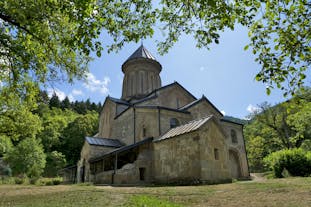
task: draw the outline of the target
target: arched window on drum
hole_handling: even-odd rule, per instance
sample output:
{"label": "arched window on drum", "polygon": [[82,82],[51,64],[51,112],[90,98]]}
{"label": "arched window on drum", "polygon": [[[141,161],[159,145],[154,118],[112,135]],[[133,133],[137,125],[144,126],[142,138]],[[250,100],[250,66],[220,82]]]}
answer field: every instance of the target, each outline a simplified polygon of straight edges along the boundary
{"label": "arched window on drum", "polygon": [[231,139],[232,143],[238,143],[237,134],[235,130],[233,129],[231,129]]}

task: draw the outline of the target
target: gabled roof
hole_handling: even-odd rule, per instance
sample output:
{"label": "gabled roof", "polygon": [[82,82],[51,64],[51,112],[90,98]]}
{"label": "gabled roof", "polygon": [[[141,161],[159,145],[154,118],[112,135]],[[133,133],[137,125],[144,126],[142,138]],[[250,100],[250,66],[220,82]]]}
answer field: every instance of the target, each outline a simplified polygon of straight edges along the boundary
{"label": "gabled roof", "polygon": [[210,116],[205,117],[201,119],[192,121],[188,123],[171,129],[155,141],[159,141],[170,138],[183,134],[188,133],[194,131],[198,129],[205,123],[210,120],[213,116],[214,115],[210,115]]}
{"label": "gabled roof", "polygon": [[178,109],[183,110],[187,110],[192,107],[203,101],[205,101],[210,105],[222,116],[224,115],[209,101],[203,94],[202,98],[201,98],[190,103]]}
{"label": "gabled roof", "polygon": [[114,147],[118,147],[116,148],[121,147],[125,145],[123,144],[117,139],[100,138],[98,137],[85,137],[85,140],[91,145],[101,146]]}
{"label": "gabled roof", "polygon": [[181,88],[183,90],[190,96],[194,99],[197,100],[197,98],[186,89],[180,84],[176,81],[172,82],[174,83],[169,84],[154,90],[148,94],[143,98],[134,102],[133,103],[133,104],[137,104],[157,97],[156,94],[159,91],[161,91],[170,87],[177,86]]}
{"label": "gabled roof", "polygon": [[154,60],[156,61],[155,57],[142,45],[125,61],[127,61],[133,59],[140,58],[144,58]]}

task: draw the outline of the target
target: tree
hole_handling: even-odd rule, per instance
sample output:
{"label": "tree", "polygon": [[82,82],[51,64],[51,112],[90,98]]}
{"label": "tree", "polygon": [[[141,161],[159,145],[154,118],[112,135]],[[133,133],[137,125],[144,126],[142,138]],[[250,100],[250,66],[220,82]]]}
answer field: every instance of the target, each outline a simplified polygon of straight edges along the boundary
{"label": "tree", "polygon": [[76,164],[80,156],[80,154],[85,138],[85,136],[92,136],[97,132],[98,128],[98,113],[94,112],[90,112],[88,113],[80,116],[76,118],[73,122],[69,123],[67,127],[64,130],[62,145],[63,153],[65,154],[68,164]]}
{"label": "tree", "polygon": [[66,95],[65,99],[61,102],[61,107],[63,110],[66,109],[70,109],[71,108],[71,104],[69,99]]}
{"label": "tree", "polygon": [[65,157],[61,152],[53,151],[46,154],[46,165],[44,171],[44,176],[53,177],[51,176],[56,176],[58,171],[64,167],[65,167],[66,163],[66,161]]}
{"label": "tree", "polygon": [[95,51],[99,57],[103,48],[98,38],[103,28],[114,40],[115,44],[107,47],[111,49],[122,46],[125,42],[136,41],[152,33],[151,25],[155,20],[149,9],[151,1],[146,2],[142,0],[134,1],[107,1],[87,0],[59,1],[49,0],[43,1],[21,0],[14,1],[6,0],[0,2],[0,67],[1,69],[0,80],[11,86],[15,87],[17,83],[21,83],[30,76],[32,80],[41,83],[45,83],[46,81],[67,79],[72,82],[74,78],[82,78],[87,70],[87,65],[90,59],[90,53]]}
{"label": "tree", "polygon": [[59,108],[61,107],[61,102],[58,97],[56,93],[54,92],[49,102],[49,107],[52,108],[52,107]]}
{"label": "tree", "polygon": [[266,103],[261,105],[261,110],[254,114],[253,113],[252,119],[249,124],[244,127],[244,131],[250,167],[252,171],[258,171],[263,170],[263,158],[273,152],[285,149],[302,148],[309,150],[311,149],[311,130],[310,126],[311,118],[311,98],[310,94],[311,90],[310,88],[306,88],[296,94],[293,98],[285,102],[272,106]]}
{"label": "tree", "polygon": [[46,162],[46,156],[40,143],[40,141],[34,138],[26,138],[20,142],[19,143],[19,144],[7,153],[6,153],[4,158],[7,163],[9,163],[10,166],[14,175],[25,174],[29,177],[37,177],[41,175],[45,166]]}
{"label": "tree", "polygon": [[0,114],[0,136],[5,136],[10,138],[12,142],[16,144],[17,143],[22,140],[28,137],[34,137],[40,132],[42,128],[41,125],[41,121],[38,115],[34,114],[30,112],[28,107],[24,105],[19,105],[21,106],[11,107],[13,108],[8,108]]}
{"label": "tree", "polygon": [[249,32],[250,42],[244,49],[252,48],[252,52],[256,55],[256,61],[261,65],[261,69],[256,76],[256,80],[261,81],[266,84],[268,95],[275,86],[283,90],[285,96],[289,93],[294,94],[304,83],[306,76],[310,72],[311,52],[310,44],[311,38],[310,28],[311,24],[309,19],[311,4],[309,0],[282,0],[278,1],[268,0],[269,1],[251,0],[218,1],[212,0],[207,1],[191,0],[185,1],[183,0],[171,1],[163,0],[156,10],[157,18],[163,25],[162,29],[168,33],[165,37],[165,41],[159,43],[159,48],[161,53],[166,52],[178,39],[182,33],[193,35],[197,41],[197,47],[208,47],[212,42],[219,43],[220,32],[227,28],[233,30],[236,25],[240,24],[248,28]]}
{"label": "tree", "polygon": [[42,131],[38,134],[37,133],[37,138],[41,140],[45,150],[46,153],[50,152],[54,150],[60,150],[59,147],[61,141],[60,140],[62,136],[64,130],[70,122],[71,123],[76,117],[77,119],[78,114],[77,114],[72,111],[66,109],[64,111],[59,108],[55,108],[53,107],[52,109],[48,109],[44,111],[45,112],[40,115],[41,116],[42,126],[43,127]]}
{"label": "tree", "polygon": [[261,81],[267,85],[267,92],[269,95],[271,89],[275,87],[285,90],[284,96],[289,92],[293,94],[301,87],[303,86],[306,75],[310,73],[311,53],[311,49],[310,45],[311,37],[310,29],[311,26],[309,18],[311,11],[311,2],[308,0],[287,0],[275,1],[271,0],[265,1],[236,0],[235,6],[241,11],[239,21],[244,25],[248,26],[249,30],[249,35],[251,42],[245,49],[252,46],[252,51],[256,56],[256,60],[261,66],[261,70],[256,76],[256,80]]}
{"label": "tree", "polygon": [[[262,67],[255,79],[264,82],[267,86],[267,94],[276,86],[288,92],[294,93],[296,89],[302,86],[310,68],[310,41],[311,37],[309,15],[310,17],[310,2],[306,0],[285,0],[275,1],[245,0],[223,1],[210,0],[206,1],[198,0],[177,0],[173,1],[161,0],[155,7],[151,0],[122,1],[92,0],[55,1],[51,0],[43,1],[20,0],[14,1],[5,0],[0,2],[0,49],[1,69],[0,80],[14,86],[30,78],[41,83],[48,81],[66,78],[71,81],[75,78],[82,78],[86,73],[91,52],[96,52],[99,57],[102,50],[115,51],[119,49],[126,43],[132,41],[138,42],[141,38],[152,37],[155,28],[160,28],[164,36],[164,40],[159,40],[158,47],[161,54],[165,53],[176,42],[183,33],[194,36],[197,41],[197,46],[208,48],[210,44],[219,42],[220,33],[227,28],[233,30],[238,23],[249,28],[250,43],[246,48],[251,47],[257,61]],[[103,30],[113,38],[113,43],[104,48],[98,38]]]}
{"label": "tree", "polygon": [[11,140],[8,136],[0,135],[0,157],[3,157],[3,155],[12,149],[13,145]]}

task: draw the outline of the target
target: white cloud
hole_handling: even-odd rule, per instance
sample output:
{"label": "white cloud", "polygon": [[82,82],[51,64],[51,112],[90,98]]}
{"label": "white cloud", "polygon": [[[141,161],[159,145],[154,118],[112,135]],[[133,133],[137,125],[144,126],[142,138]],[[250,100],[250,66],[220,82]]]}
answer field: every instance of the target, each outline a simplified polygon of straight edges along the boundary
{"label": "white cloud", "polygon": [[105,76],[103,81],[97,79],[92,73],[88,73],[86,79],[87,82],[82,85],[87,89],[93,92],[95,92],[97,91],[103,94],[107,94],[109,91],[108,86],[111,81],[109,77]]}
{"label": "white cloud", "polygon": [[261,112],[260,111],[262,110],[260,108],[251,104],[249,104],[246,110],[251,113]]}
{"label": "white cloud", "polygon": [[58,97],[60,101],[64,100],[66,96],[66,94],[62,91],[56,88],[52,89],[53,88],[48,88],[50,89],[47,89],[48,96],[51,98],[53,96],[54,92]]}
{"label": "white cloud", "polygon": [[221,112],[225,117],[226,114],[224,110],[221,110]]}
{"label": "white cloud", "polygon": [[83,95],[83,92],[80,90],[73,89],[71,93],[74,97],[75,96]]}

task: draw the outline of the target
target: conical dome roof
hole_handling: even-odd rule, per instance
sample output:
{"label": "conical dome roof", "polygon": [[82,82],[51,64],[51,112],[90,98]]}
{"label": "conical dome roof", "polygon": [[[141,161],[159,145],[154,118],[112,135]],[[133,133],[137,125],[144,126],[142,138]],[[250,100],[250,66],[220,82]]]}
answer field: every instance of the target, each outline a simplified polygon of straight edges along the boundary
{"label": "conical dome roof", "polygon": [[154,60],[156,61],[155,57],[142,45],[125,61],[127,61],[133,59],[140,58],[144,58]]}

